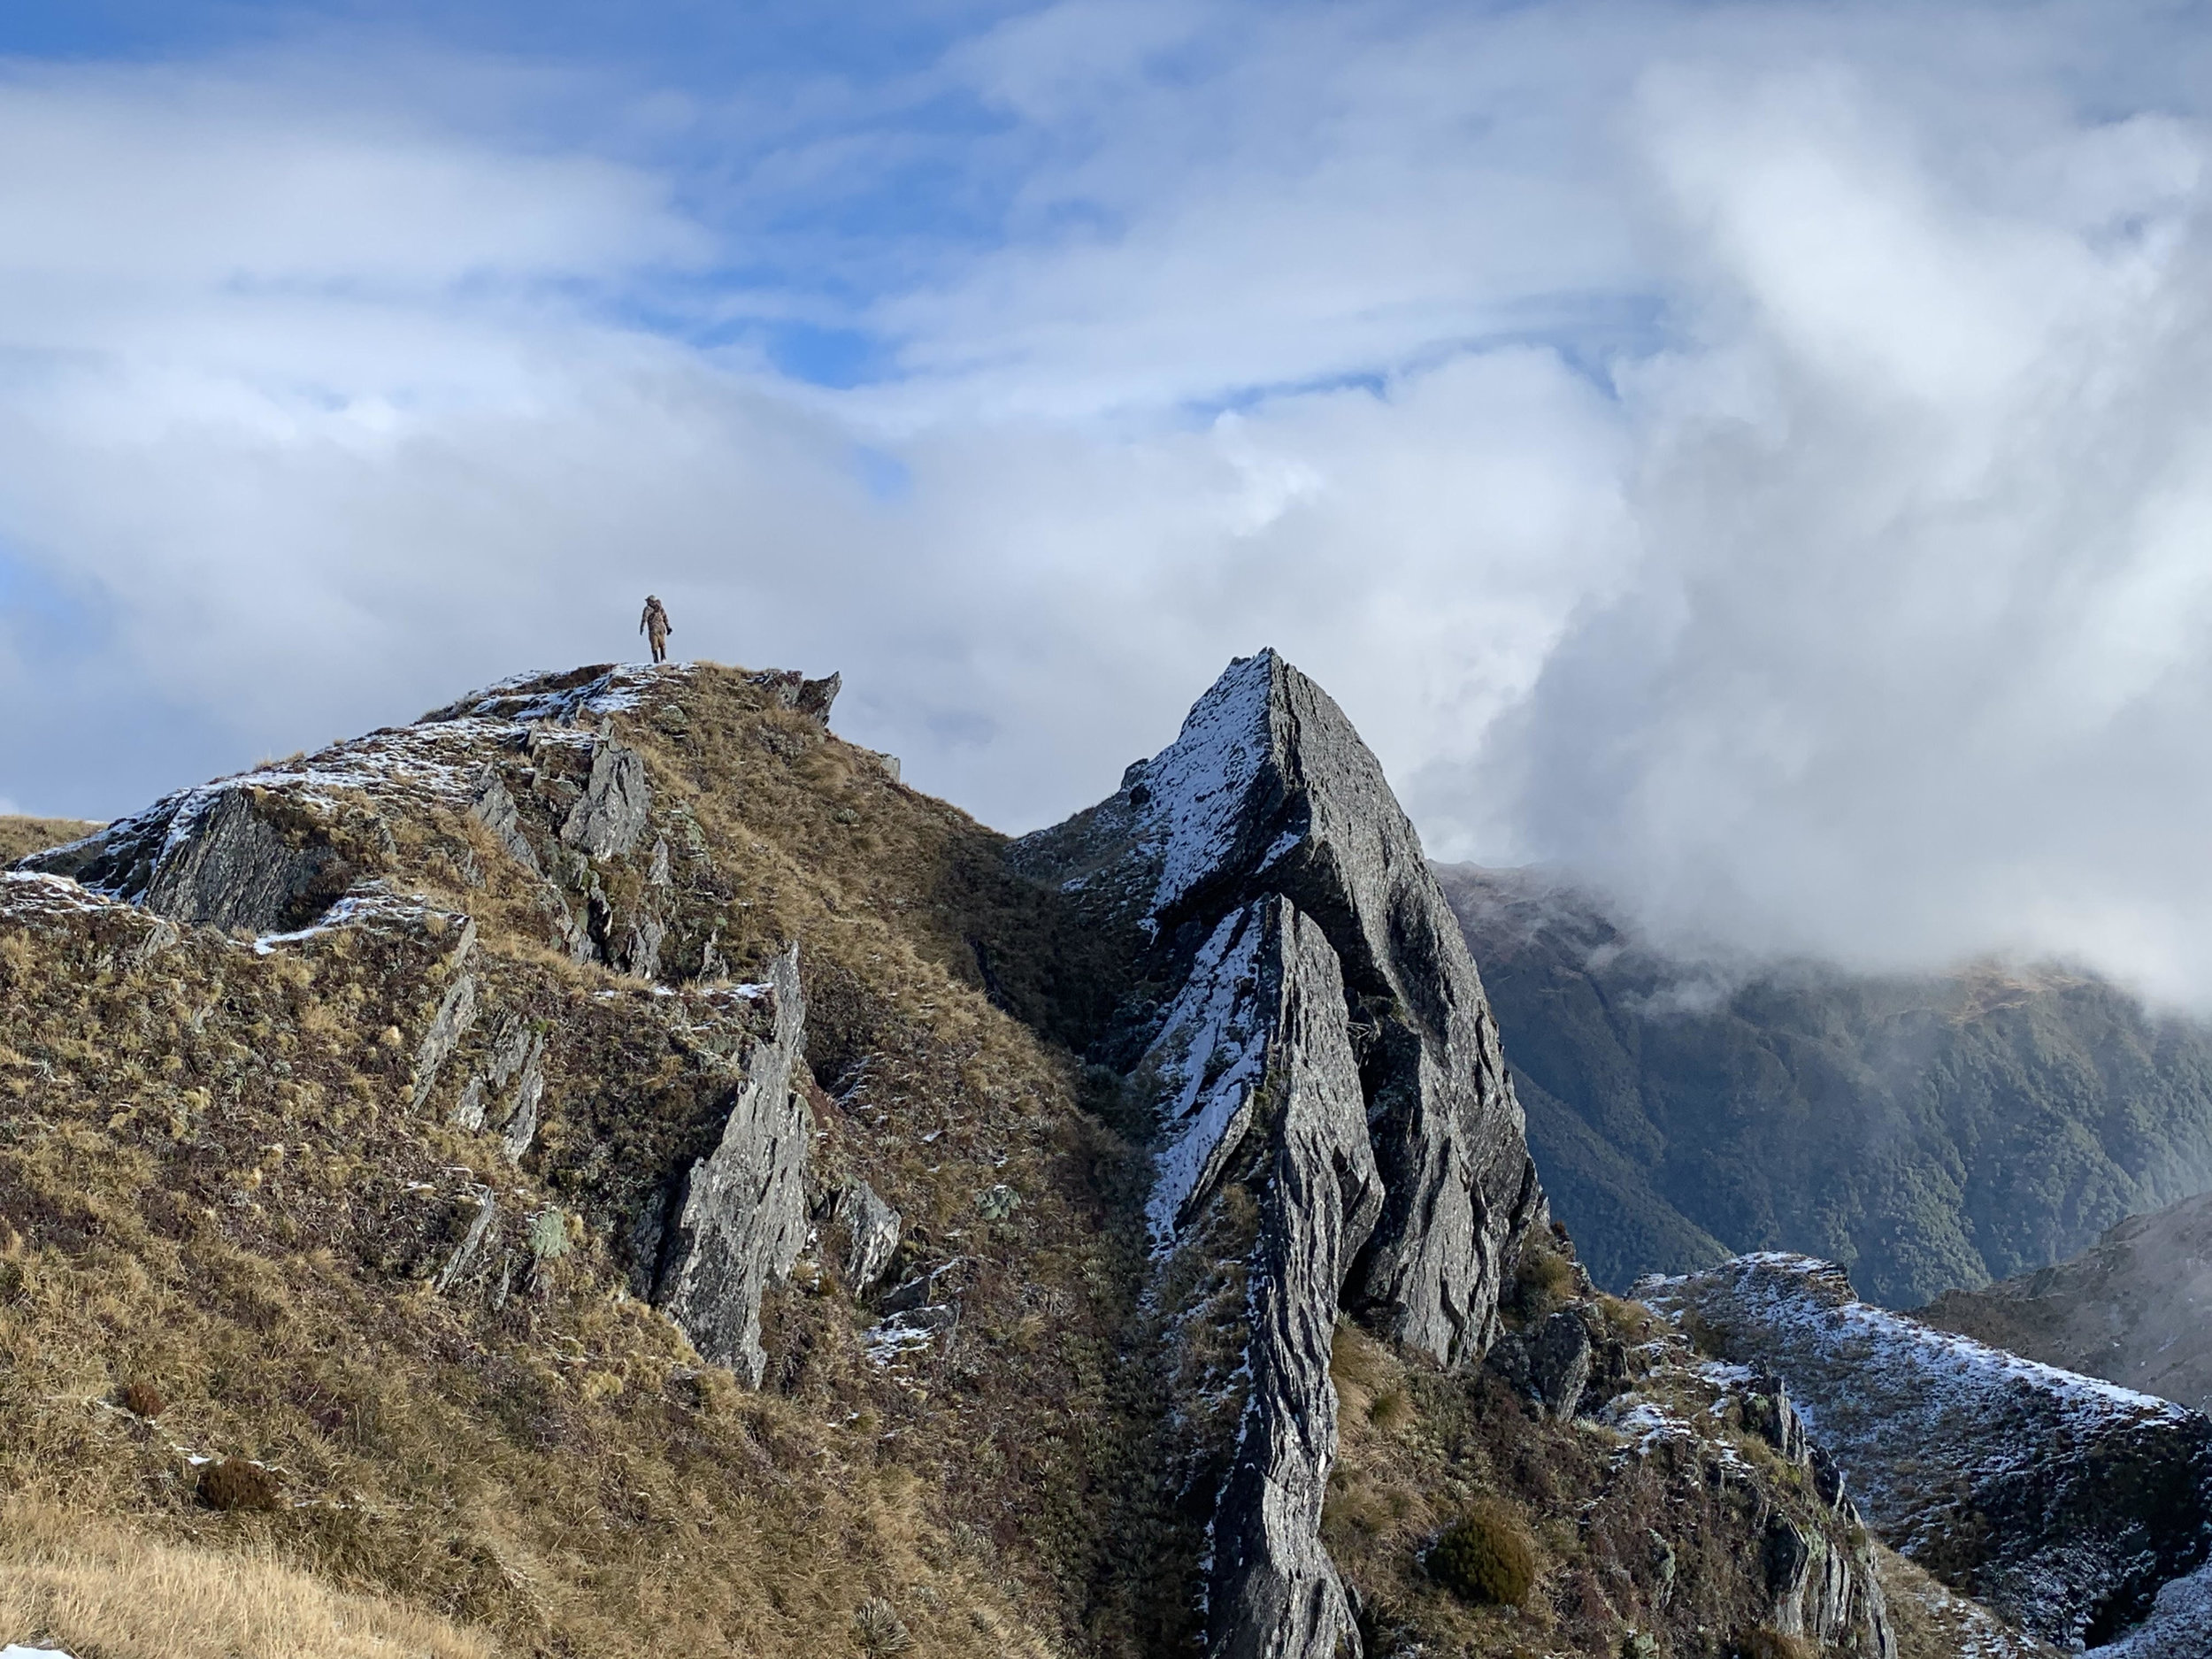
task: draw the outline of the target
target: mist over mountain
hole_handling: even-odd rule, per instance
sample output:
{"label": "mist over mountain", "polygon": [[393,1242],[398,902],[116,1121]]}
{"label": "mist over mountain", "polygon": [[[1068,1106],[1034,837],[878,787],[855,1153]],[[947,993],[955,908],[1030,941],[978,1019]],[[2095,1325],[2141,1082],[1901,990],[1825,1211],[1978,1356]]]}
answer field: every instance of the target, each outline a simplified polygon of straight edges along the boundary
{"label": "mist over mountain", "polygon": [[1455,865],[1439,872],[1480,965],[1552,1201],[1599,1281],[1620,1288],[1644,1271],[1681,1271],[1746,1249],[1796,1250],[1843,1263],[1869,1300],[1900,1309],[2069,1259],[2121,1219],[2212,1187],[2212,1026],[2152,1010],[2128,991],[2089,971],[1981,963],[1948,974],[1870,974],[1806,960],[1778,965],[1689,958],[1650,944],[1606,902],[1553,875]]}

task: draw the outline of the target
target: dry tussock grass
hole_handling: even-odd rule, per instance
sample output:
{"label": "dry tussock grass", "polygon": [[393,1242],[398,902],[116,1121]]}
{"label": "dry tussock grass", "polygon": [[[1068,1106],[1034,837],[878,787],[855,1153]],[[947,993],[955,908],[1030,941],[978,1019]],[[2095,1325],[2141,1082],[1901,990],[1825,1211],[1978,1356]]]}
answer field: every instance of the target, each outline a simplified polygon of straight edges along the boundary
{"label": "dry tussock grass", "polygon": [[19,1494],[0,1509],[0,1646],[13,1641],[58,1646],[85,1659],[490,1659],[498,1650],[490,1638],[383,1598],[342,1592],[262,1550],[217,1550],[170,1541],[77,1517],[56,1503]]}
{"label": "dry tussock grass", "polygon": [[96,823],[63,818],[50,818],[0,814],[0,866],[35,852],[80,839],[100,826]]}

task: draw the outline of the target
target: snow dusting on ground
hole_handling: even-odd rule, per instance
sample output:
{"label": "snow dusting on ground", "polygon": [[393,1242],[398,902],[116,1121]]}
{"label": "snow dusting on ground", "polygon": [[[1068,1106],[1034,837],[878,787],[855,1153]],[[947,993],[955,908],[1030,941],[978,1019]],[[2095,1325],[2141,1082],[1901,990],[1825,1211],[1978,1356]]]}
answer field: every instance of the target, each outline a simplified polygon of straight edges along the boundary
{"label": "snow dusting on ground", "polygon": [[2150,1617],[2113,1643],[2090,1650],[2084,1659],[2204,1659],[2212,1655],[2212,1563],[2191,1574],[2168,1582],[2158,1592]]}
{"label": "snow dusting on ground", "polygon": [[1246,798],[1271,751],[1269,710],[1275,658],[1271,651],[1235,661],[1192,709],[1175,743],[1146,765],[1140,782],[1150,795],[1144,810],[1159,843],[1163,863],[1151,908],[1156,915],[1206,881],[1233,853]]}
{"label": "snow dusting on ground", "polygon": [[1265,1064],[1264,1018],[1254,997],[1257,955],[1264,929],[1259,907],[1248,907],[1222,920],[1202,949],[1146,1060],[1161,1085],[1160,1118],[1165,1143],[1156,1160],[1155,1182],[1146,1210],[1156,1247],[1171,1244],[1183,1210],[1240,1138],[1251,1096],[1262,1082]]}

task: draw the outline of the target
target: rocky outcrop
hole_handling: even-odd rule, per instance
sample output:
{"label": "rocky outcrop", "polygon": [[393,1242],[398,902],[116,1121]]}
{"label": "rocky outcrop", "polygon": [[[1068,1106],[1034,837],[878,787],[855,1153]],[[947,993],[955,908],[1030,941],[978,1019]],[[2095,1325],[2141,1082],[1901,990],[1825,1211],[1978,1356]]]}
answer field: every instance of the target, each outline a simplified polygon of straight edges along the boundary
{"label": "rocky outcrop", "polygon": [[1643,1282],[1638,1293],[1734,1359],[1788,1378],[1811,1442],[1852,1474],[1869,1523],[1899,1551],[1988,1603],[2032,1633],[2062,1645],[2105,1640],[2146,1613],[2157,1586],[2202,1562],[2212,1536],[2212,1424],[2193,1410],[2016,1357],[1859,1302],[1840,1269],[1806,1257],[1766,1255],[1740,1257],[1701,1275]]}
{"label": "rocky outcrop", "polygon": [[626,856],[636,849],[650,821],[651,797],[641,756],[633,749],[610,737],[603,737],[593,747],[588,778],[559,830],[561,842],[596,859]]}
{"label": "rocky outcrop", "polygon": [[73,878],[89,888],[137,903],[179,922],[263,933],[305,926],[321,915],[349,888],[357,870],[320,815],[300,812],[280,797],[248,787],[218,785],[167,797],[146,812],[118,822],[83,841],[29,856],[20,867]]}
{"label": "rocky outcrop", "polygon": [[840,1261],[844,1288],[856,1296],[866,1294],[880,1280],[896,1254],[901,1239],[902,1222],[902,1213],[884,1201],[866,1181],[855,1176],[837,1193],[833,1217],[843,1235],[844,1248]]}
{"label": "rocky outcrop", "polygon": [[750,675],[751,682],[767,692],[779,706],[800,714],[826,729],[831,709],[841,687],[841,674],[834,673],[822,679],[808,679],[793,671],[764,671]]}
{"label": "rocky outcrop", "polygon": [[1095,1049],[1124,1070],[1156,1114],[1156,1171],[1148,1210],[1165,1296],[1186,1330],[1225,1318],[1243,1333],[1233,1363],[1188,1382],[1211,1402],[1189,1417],[1192,1467],[1207,1468],[1209,1434],[1234,1439],[1213,1511],[1209,1621],[1212,1652],[1324,1658],[1358,1642],[1341,1587],[1319,1540],[1320,1509],[1338,1440],[1329,1343],[1340,1310],[1445,1367],[1478,1361],[1494,1337],[1504,1273],[1543,1202],[1479,980],[1461,934],[1374,757],[1326,694],[1271,651],[1235,662],[1193,710],[1174,745],[1128,771],[1114,797],[1015,847],[1016,867],[1067,892],[1105,935],[1128,938],[1140,993]]}
{"label": "rocky outcrop", "polygon": [[[1194,1177],[1178,1186],[1177,1218],[1187,1247],[1202,1251],[1229,1229],[1205,1214],[1231,1186],[1257,1206],[1256,1233],[1245,1261],[1248,1327],[1238,1371],[1223,1386],[1243,1391],[1231,1471],[1216,1502],[1209,1602],[1211,1651],[1223,1655],[1332,1655],[1357,1637],[1343,1589],[1318,1538],[1339,1429],[1329,1369],[1338,1291],[1382,1206],[1336,956],[1318,927],[1283,898],[1263,900],[1224,919],[1164,1032],[1151,1063],[1192,1104],[1179,1146]],[[1192,1144],[1211,1127],[1210,1145]]]}
{"label": "rocky outcrop", "polygon": [[1287,898],[1319,926],[1340,964],[1375,1157],[1385,1191],[1384,1210],[1353,1269],[1345,1300],[1373,1328],[1449,1366],[1479,1358],[1494,1335],[1503,1266],[1543,1202],[1493,1020],[1461,931],[1375,758],[1327,694],[1271,651],[1234,662],[1192,710],[1177,741],[1150,761],[1130,767],[1117,795],[1065,824],[1024,839],[1012,854],[1018,867],[1064,887],[1109,925],[1134,926],[1153,945],[1148,977],[1179,987],[1225,917],[1271,893]]}
{"label": "rocky outcrop", "polygon": [[[656,802],[643,752],[616,730],[622,718],[646,712],[661,724],[678,718],[695,670],[673,666],[595,668],[508,681],[404,725],[169,796],[82,841],[32,855],[23,867],[75,879],[90,890],[184,922],[267,935],[318,926],[346,895],[367,894],[417,861],[425,844],[450,867],[449,885],[471,889],[523,887],[546,940],[572,958],[655,981],[717,977],[727,969],[718,949],[718,906],[726,888],[681,804]],[[765,704],[824,722],[836,682],[769,673],[746,679]],[[403,858],[389,826],[406,824],[418,841]],[[675,846],[686,850],[683,881],[675,877]]]}
{"label": "rocky outcrop", "polygon": [[534,1139],[546,1085],[541,1064],[546,1044],[544,1033],[526,1019],[510,1013],[500,1018],[478,1068],[471,1072],[450,1113],[449,1122],[472,1132],[489,1128],[500,1133],[503,1149],[511,1162],[519,1162]]}
{"label": "rocky outcrop", "polygon": [[787,1279],[808,1237],[805,1173],[810,1121],[807,1105],[795,1083],[803,1062],[805,1010],[795,946],[776,960],[769,983],[776,1016],[773,1040],[757,1046],[747,1058],[718,1147],[689,1170],[665,1244],[652,1300],[680,1325],[703,1358],[728,1366],[754,1387],[761,1382],[766,1359],[760,1340],[761,1305],[766,1289]]}

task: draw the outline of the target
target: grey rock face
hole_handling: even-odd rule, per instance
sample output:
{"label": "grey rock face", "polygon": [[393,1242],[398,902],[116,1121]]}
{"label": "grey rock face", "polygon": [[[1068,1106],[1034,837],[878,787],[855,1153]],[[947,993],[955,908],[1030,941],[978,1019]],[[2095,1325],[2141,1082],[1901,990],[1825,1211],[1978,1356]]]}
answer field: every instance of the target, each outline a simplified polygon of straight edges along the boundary
{"label": "grey rock face", "polygon": [[419,1111],[434,1087],[439,1072],[477,1018],[478,1009],[473,976],[462,972],[454,977],[419,1048],[411,1106]]}
{"label": "grey rock face", "polygon": [[[1703,1273],[1640,1285],[1643,1298],[1666,1312],[1694,1313],[1732,1359],[1788,1377],[1809,1442],[1850,1472],[1869,1524],[1896,1548],[2039,1637],[2062,1645],[2103,1640],[2145,1614],[2158,1586],[2203,1562],[2212,1529],[2212,1421],[2186,1408],[2021,1359],[1859,1302],[1839,1268],[1798,1256],[1742,1256]],[[1841,1479],[1832,1471],[1827,1480],[1841,1503]]]}
{"label": "grey rock face", "polygon": [[1099,807],[1017,844],[1016,866],[1068,888],[1104,913],[1137,922],[1154,939],[1164,976],[1194,959],[1225,915],[1270,893],[1286,896],[1320,926],[1340,962],[1356,1036],[1371,1143],[1386,1195],[1384,1210],[1348,1285],[1346,1302],[1371,1327],[1450,1366],[1479,1359],[1494,1335],[1502,1269],[1543,1202],[1488,1006],[1462,933],[1379,765],[1340,709],[1312,682],[1271,651],[1235,662],[1192,710],[1175,745],[1125,773],[1123,788]]}
{"label": "grey rock face", "polygon": [[810,1124],[804,1099],[795,1087],[795,1070],[803,1064],[805,1013],[795,945],[776,959],[770,977],[775,1004],[775,1033],[749,1055],[718,1148],[690,1170],[652,1299],[679,1324],[704,1358],[728,1366],[751,1386],[759,1386],[766,1357],[759,1339],[763,1293],[787,1279],[807,1239],[805,1163]]}
{"label": "grey rock face", "polygon": [[1895,1659],[1895,1639],[1885,1601],[1869,1560],[1854,1560],[1819,1532],[1804,1530],[1786,1517],[1778,1515],[1770,1519],[1760,1555],[1768,1590],[1774,1601],[1769,1624],[1782,1634],[1808,1638],[1824,1650],[1841,1645],[1855,1633],[1870,1639],[1860,1645],[1870,1659]]}
{"label": "grey rock face", "polygon": [[636,848],[649,823],[651,799],[642,757],[635,750],[612,738],[603,738],[594,749],[589,778],[559,831],[561,841],[592,857],[625,856]]}
{"label": "grey rock face", "polygon": [[[1189,1230],[1232,1179],[1258,1200],[1260,1222],[1247,1264],[1248,1319],[1241,1368],[1245,1397],[1231,1472],[1216,1502],[1214,1566],[1209,1593],[1210,1652],[1237,1658],[1333,1659],[1341,1643],[1357,1651],[1356,1632],[1341,1584],[1319,1540],[1319,1522],[1338,1440],[1337,1404],[1329,1369],[1339,1288],[1382,1206],[1336,956],[1319,927],[1282,898],[1262,900],[1226,918],[1150,1064],[1161,1074],[1199,1079],[1226,1060],[1211,1089],[1199,1088],[1190,1123],[1217,1127],[1209,1146],[1184,1137],[1193,1176],[1175,1208]],[[1198,1225],[1187,1248],[1205,1249],[1210,1229]]]}
{"label": "grey rock face", "polygon": [[901,1237],[903,1217],[882,1199],[866,1181],[856,1178],[848,1182],[838,1196],[836,1215],[848,1237],[841,1273],[847,1290],[854,1295],[863,1295],[880,1279],[896,1253]]}
{"label": "grey rock face", "polygon": [[1548,1415],[1560,1422],[1573,1417],[1592,1370],[1593,1345],[1581,1317],[1571,1311],[1564,1310],[1550,1315],[1530,1348],[1530,1379]]}
{"label": "grey rock face", "polygon": [[135,902],[178,922],[265,933],[307,925],[328,909],[352,880],[353,868],[309,820],[280,828],[249,787],[214,786],[167,797],[142,814],[111,826],[92,838],[20,861],[22,868],[70,877],[94,890]]}
{"label": "grey rock face", "polygon": [[541,1062],[545,1048],[545,1036],[528,1021],[509,1014],[498,1019],[477,1070],[472,1073],[449,1118],[457,1126],[473,1131],[488,1127],[500,1131],[511,1159],[518,1160],[533,1139],[545,1085]]}
{"label": "grey rock face", "polygon": [[541,866],[522,830],[519,810],[514,798],[495,772],[488,772],[471,804],[470,812],[488,829],[511,857],[533,877],[542,877]]}

